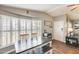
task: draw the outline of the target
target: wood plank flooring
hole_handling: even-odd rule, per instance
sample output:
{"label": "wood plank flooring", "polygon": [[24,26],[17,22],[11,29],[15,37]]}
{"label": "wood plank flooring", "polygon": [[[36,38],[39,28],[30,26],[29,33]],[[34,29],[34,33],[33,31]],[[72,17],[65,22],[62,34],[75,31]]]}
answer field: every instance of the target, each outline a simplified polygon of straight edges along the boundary
{"label": "wood plank flooring", "polygon": [[56,54],[79,54],[79,45],[78,47],[74,47],[70,45],[66,45],[65,43],[55,40],[53,40],[53,53]]}

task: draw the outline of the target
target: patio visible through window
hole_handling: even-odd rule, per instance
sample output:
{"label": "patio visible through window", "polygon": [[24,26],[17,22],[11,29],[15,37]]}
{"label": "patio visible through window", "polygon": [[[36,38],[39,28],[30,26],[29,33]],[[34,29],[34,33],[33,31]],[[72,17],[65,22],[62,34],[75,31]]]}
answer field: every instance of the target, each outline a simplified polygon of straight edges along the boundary
{"label": "patio visible through window", "polygon": [[16,41],[21,39],[20,35],[23,34],[29,34],[29,38],[31,38],[31,33],[37,33],[38,38],[42,37],[41,36],[42,30],[41,32],[42,28],[42,20],[40,20],[34,19],[36,20],[31,19],[27,19],[16,17],[4,15],[0,15],[0,38],[1,36],[0,40],[1,44],[0,42],[0,47],[4,47],[15,43]]}

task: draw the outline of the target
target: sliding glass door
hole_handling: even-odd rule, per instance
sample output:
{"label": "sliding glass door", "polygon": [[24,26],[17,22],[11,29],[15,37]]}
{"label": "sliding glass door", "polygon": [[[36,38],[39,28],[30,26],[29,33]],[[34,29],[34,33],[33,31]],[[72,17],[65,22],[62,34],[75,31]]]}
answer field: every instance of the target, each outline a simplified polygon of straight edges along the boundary
{"label": "sliding glass door", "polygon": [[27,35],[29,39],[30,38],[31,39],[32,38],[32,34],[35,34],[36,32],[37,38],[37,39],[41,38],[42,30],[42,20],[32,19],[27,19],[26,17],[26,19],[18,17],[9,16],[5,15],[0,15],[0,47],[1,47],[13,44],[17,41],[23,39],[22,37],[21,39],[22,36]]}
{"label": "sliding glass door", "polygon": [[0,28],[1,33],[1,37],[2,39],[1,38],[2,44],[0,45],[5,46],[6,44],[10,44],[10,17],[8,16],[2,15],[1,26],[1,30]]}
{"label": "sliding glass door", "polygon": [[18,39],[19,41],[19,24],[18,26],[19,22],[19,18],[13,17],[11,17],[11,25],[10,23],[11,27],[11,33],[10,31],[11,35],[11,43],[15,43]]}
{"label": "sliding glass door", "polygon": [[41,29],[42,31],[42,21],[40,20],[33,20],[32,23],[32,33],[36,33],[37,37],[37,39],[41,38],[42,33]]}

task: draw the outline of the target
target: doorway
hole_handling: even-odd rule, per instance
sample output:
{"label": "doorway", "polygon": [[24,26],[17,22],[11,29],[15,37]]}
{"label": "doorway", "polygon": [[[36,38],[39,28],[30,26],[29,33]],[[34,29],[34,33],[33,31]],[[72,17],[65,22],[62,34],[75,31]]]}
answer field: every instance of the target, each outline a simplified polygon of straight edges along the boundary
{"label": "doorway", "polygon": [[54,34],[54,39],[58,40],[63,42],[64,40],[64,21],[62,20],[54,20],[54,32],[53,30]]}

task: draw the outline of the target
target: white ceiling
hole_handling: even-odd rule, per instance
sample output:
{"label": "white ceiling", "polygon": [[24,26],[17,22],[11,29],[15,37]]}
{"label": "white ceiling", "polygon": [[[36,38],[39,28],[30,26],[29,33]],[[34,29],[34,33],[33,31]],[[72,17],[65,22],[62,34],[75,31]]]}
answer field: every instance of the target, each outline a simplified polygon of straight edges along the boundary
{"label": "white ceiling", "polygon": [[16,7],[29,9],[35,10],[42,11],[46,12],[52,9],[59,8],[59,7],[64,5],[61,4],[8,4],[6,5]]}
{"label": "white ceiling", "polygon": [[8,6],[16,7],[29,9],[41,11],[46,12],[55,17],[58,16],[65,14],[68,14],[69,15],[71,19],[75,20],[79,20],[79,10],[74,11],[70,11],[70,9],[66,6],[68,5],[62,4],[9,4]]}

